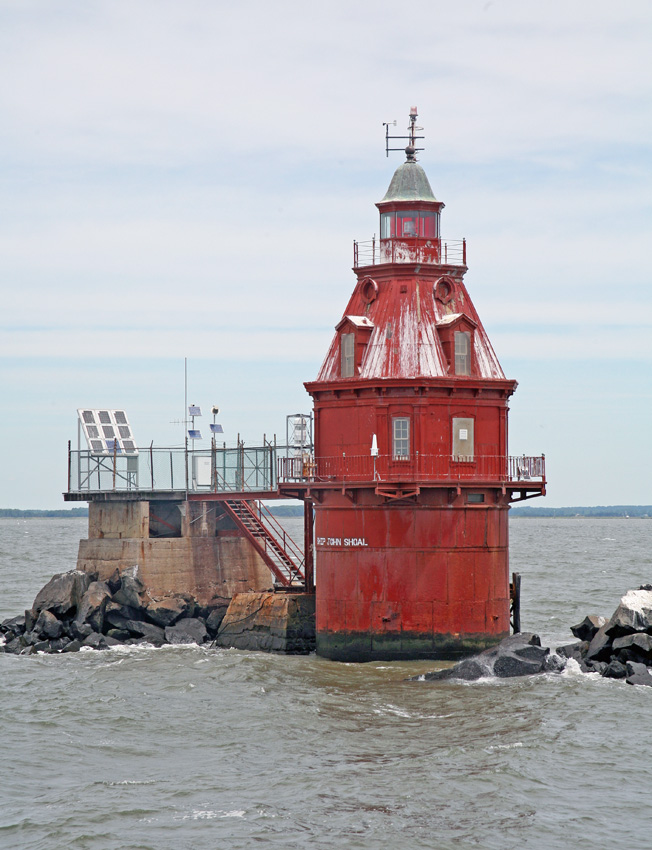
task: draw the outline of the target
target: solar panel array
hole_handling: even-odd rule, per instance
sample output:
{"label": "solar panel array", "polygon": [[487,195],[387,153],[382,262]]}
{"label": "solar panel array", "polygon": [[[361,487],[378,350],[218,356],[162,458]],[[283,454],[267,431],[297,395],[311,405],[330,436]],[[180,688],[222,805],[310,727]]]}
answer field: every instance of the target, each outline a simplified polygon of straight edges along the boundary
{"label": "solar panel array", "polygon": [[123,410],[93,409],[78,409],[79,419],[89,448],[92,455],[105,456],[116,455],[138,455],[138,450],[126,414]]}

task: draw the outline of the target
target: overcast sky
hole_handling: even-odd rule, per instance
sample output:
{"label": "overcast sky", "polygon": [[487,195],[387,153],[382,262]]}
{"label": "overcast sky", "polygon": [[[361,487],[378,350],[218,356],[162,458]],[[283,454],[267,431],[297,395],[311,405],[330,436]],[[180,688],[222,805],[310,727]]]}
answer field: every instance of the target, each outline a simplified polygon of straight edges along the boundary
{"label": "overcast sky", "polygon": [[352,239],[369,239],[378,229],[376,203],[403,156],[384,154],[383,120],[406,125],[410,105],[417,105],[427,140],[420,158],[436,195],[445,202],[443,237],[468,240],[468,287],[508,377],[519,380],[510,415],[510,453],[546,454],[550,484],[544,505],[651,504],[652,362],[652,157],[652,4],[647,0],[598,1],[448,0],[325,3],[198,0],[49,0],[0,0],[0,277],[1,507],[62,508],[68,439],[76,443],[77,407],[125,407],[140,445],[181,443],[184,392],[183,359],[188,357],[190,400],[206,408],[218,402],[228,442],[240,433],[250,445],[275,432],[283,437],[286,414],[310,409],[302,383],[315,377],[353,286]]}

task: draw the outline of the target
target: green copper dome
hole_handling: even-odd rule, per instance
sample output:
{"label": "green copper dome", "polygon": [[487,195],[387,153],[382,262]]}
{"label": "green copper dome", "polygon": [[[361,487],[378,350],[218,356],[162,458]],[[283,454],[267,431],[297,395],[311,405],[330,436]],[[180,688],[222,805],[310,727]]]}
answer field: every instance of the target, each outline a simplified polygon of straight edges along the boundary
{"label": "green copper dome", "polygon": [[399,167],[394,174],[388,189],[385,195],[380,203],[394,201],[426,201],[437,202],[424,170],[417,162],[408,160]]}

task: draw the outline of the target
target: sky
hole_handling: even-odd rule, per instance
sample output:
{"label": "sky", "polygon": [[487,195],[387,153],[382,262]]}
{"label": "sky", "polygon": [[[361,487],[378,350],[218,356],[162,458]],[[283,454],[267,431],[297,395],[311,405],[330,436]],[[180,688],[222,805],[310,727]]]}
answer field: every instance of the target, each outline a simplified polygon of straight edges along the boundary
{"label": "sky", "polygon": [[77,407],[125,408],[139,445],[180,445],[184,434],[184,360],[188,361],[188,400],[205,408],[218,404],[226,440],[260,444],[263,434],[284,439],[286,415],[311,410],[302,382],[314,379],[354,285],[351,242],[378,233],[377,203],[403,157],[384,153],[384,121],[406,126],[410,106],[417,105],[426,140],[419,160],[444,208],[443,238],[468,240],[466,283],[507,376],[520,382],[510,404],[510,454],[547,455],[548,496],[533,505],[652,504],[652,294],[652,4],[647,1],[434,0],[312,3],[204,0],[1,0],[0,5],[0,463],[0,508],[63,508],[68,440],[77,441]]}

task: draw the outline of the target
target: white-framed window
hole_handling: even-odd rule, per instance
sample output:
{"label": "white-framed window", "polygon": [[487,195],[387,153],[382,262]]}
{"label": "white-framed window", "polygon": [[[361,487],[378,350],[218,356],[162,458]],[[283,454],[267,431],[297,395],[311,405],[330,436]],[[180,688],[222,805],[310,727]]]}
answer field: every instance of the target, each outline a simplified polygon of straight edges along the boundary
{"label": "white-framed window", "polygon": [[471,418],[460,418],[452,419],[452,453],[454,461],[463,462],[472,462],[474,459],[474,420]]}
{"label": "white-framed window", "polygon": [[458,331],[454,333],[455,355],[455,374],[458,375],[470,376],[471,372],[471,336],[470,332]]}
{"label": "white-framed window", "polygon": [[408,417],[395,417],[392,421],[392,447],[393,459],[401,461],[409,459],[410,453],[410,421]]}
{"label": "white-framed window", "polygon": [[354,377],[354,365],[355,337],[353,333],[341,334],[341,378]]}

